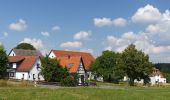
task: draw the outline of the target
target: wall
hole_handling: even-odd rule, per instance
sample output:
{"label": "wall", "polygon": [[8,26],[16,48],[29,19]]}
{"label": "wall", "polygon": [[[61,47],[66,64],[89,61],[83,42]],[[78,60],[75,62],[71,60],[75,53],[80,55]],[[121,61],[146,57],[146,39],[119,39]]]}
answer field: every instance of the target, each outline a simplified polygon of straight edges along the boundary
{"label": "wall", "polygon": [[[33,79],[33,75],[34,73],[34,77],[36,81],[40,80],[44,80],[43,76],[41,75],[40,74],[40,67],[38,70],[37,68],[37,64],[40,64],[39,66],[41,67],[41,63],[40,59],[38,59],[33,66],[29,73],[28,81],[29,80],[35,80]],[[38,75],[39,73],[39,78],[41,79],[38,79]]]}
{"label": "wall", "polygon": [[16,55],[12,50],[11,53],[10,52],[9,56],[16,56]]}
{"label": "wall", "polygon": [[[16,72],[16,79],[22,79],[22,77],[25,81],[26,80],[28,79],[28,72]],[[24,75],[24,79],[23,77],[23,73]]]}
{"label": "wall", "polygon": [[[80,86],[82,83],[82,81],[84,81],[84,83],[87,78],[87,76],[84,68],[83,65],[82,61],[81,60],[77,71],[78,77],[78,82]],[[81,80],[81,77],[79,76],[83,75],[84,76],[84,80]]]}
{"label": "wall", "polygon": [[55,54],[52,52],[49,54],[49,58],[56,58]]}

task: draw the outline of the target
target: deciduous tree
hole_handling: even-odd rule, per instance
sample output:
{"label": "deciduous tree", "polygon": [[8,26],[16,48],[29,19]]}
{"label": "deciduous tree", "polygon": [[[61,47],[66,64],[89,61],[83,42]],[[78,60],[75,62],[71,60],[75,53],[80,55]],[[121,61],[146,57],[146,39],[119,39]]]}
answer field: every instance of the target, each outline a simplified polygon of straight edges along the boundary
{"label": "deciduous tree", "polygon": [[28,43],[22,43],[18,44],[15,48],[15,49],[19,49],[32,50],[36,50],[34,46]]}
{"label": "deciduous tree", "polygon": [[4,48],[1,44],[0,49],[0,77],[1,79],[5,77],[6,73],[7,66],[8,62],[8,58],[5,50],[4,49]]}
{"label": "deciduous tree", "polygon": [[129,83],[132,87],[134,85],[134,81],[135,79],[139,80],[144,79],[144,83],[150,82],[149,81],[149,75],[151,74],[152,70],[152,64],[149,60],[149,56],[144,53],[145,52],[139,51],[134,47],[136,46],[132,44],[130,45],[123,51],[122,55],[121,59],[122,57],[123,62],[125,67],[124,68],[125,73],[128,77],[129,79]]}

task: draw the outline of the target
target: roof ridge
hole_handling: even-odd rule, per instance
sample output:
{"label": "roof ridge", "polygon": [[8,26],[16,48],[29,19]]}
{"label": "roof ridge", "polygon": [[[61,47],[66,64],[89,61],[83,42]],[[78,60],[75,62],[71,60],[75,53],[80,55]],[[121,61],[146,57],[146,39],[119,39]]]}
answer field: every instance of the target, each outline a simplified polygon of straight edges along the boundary
{"label": "roof ridge", "polygon": [[56,50],[52,49],[52,51],[56,51],[65,52],[70,52],[79,53],[83,53],[90,54],[92,53],[80,51],[67,50]]}

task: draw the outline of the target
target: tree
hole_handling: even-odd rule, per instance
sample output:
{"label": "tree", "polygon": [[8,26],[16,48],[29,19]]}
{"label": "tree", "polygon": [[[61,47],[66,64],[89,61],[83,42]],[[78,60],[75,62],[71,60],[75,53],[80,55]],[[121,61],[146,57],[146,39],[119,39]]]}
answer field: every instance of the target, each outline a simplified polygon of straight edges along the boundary
{"label": "tree", "polygon": [[170,73],[166,72],[163,72],[163,76],[166,78],[166,82],[169,83],[170,83]]}
{"label": "tree", "polygon": [[28,43],[22,43],[18,44],[15,48],[15,49],[19,49],[32,50],[36,50],[34,46]]}
{"label": "tree", "polygon": [[51,82],[60,82],[60,81],[70,75],[69,74],[69,73],[67,69],[62,67],[59,62],[58,60],[54,59],[47,58],[49,57],[47,56],[42,58],[41,59],[42,65],[41,69],[41,73],[44,77],[46,81]]}
{"label": "tree", "polygon": [[90,68],[90,70],[94,73],[98,75],[96,76],[102,76],[104,80],[104,81],[111,82],[116,82],[116,84],[121,77],[122,79],[122,75],[123,75],[119,69],[118,62],[119,54],[112,51],[103,51],[101,56],[100,56],[96,58],[95,62],[93,62]]}
{"label": "tree", "polygon": [[0,79],[4,78],[6,74],[6,71],[8,62],[8,58],[5,50],[4,49],[4,48],[1,44],[0,49]]}
{"label": "tree", "polygon": [[144,52],[140,51],[139,51],[134,47],[136,46],[132,44],[130,45],[124,50],[122,54],[122,58],[124,65],[124,70],[126,75],[128,76],[129,80],[129,85],[132,86],[134,85],[134,81],[135,79],[139,80],[144,79],[144,83],[148,83],[149,81],[149,75],[151,74],[152,70],[152,66],[153,66],[151,62],[149,62],[149,56],[144,54]]}

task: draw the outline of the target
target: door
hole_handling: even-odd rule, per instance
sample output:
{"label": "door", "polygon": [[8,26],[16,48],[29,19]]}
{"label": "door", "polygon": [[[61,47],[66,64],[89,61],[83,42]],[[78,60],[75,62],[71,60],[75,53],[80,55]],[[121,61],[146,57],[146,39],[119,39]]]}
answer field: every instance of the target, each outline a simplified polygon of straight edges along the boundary
{"label": "door", "polygon": [[80,78],[82,86],[84,83],[84,75],[81,75]]}

